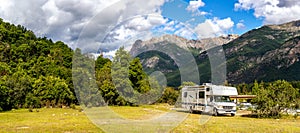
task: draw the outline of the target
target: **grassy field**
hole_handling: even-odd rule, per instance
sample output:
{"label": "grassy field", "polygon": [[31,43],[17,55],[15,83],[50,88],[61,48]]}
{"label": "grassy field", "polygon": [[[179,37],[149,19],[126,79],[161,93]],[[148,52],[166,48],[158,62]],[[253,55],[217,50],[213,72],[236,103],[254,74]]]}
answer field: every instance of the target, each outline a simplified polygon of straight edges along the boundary
{"label": "grassy field", "polygon": [[[71,109],[61,109],[55,108],[49,109],[44,108],[38,110],[40,111],[29,112],[28,109],[23,109],[0,113],[0,132],[60,132],[64,133],[81,132],[101,132],[103,131],[93,124],[84,113],[77,110]],[[235,117],[225,116],[211,117],[207,123],[203,125],[199,125],[199,119],[201,115],[197,114],[188,114],[188,118],[170,132],[223,132],[240,132],[244,133],[247,132],[251,133],[256,132],[281,132],[294,133],[300,132],[300,118],[294,119],[293,117],[282,119],[262,119],[242,117],[237,116]],[[146,105],[148,106],[132,107],[109,107],[119,115],[124,118],[135,120],[140,120],[152,118],[161,115],[170,110],[171,106],[163,105]]]}

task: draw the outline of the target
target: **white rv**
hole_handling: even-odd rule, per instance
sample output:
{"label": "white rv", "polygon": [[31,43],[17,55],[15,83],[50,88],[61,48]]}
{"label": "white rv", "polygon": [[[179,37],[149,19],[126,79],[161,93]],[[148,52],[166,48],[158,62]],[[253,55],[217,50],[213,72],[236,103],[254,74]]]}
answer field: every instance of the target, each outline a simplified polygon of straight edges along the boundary
{"label": "white rv", "polygon": [[238,95],[237,90],[235,87],[222,86],[218,85],[214,85],[208,83],[198,86],[186,86],[182,88],[182,107],[190,111],[191,112],[197,111],[211,113],[214,115],[223,114],[231,114],[233,117],[236,113],[236,106],[235,102],[230,99],[230,96],[236,96]]}

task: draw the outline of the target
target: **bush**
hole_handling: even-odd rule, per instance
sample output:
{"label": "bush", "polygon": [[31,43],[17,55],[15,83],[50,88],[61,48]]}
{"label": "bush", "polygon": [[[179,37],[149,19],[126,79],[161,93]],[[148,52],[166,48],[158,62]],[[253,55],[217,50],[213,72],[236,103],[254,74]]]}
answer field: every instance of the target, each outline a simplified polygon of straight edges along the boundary
{"label": "bush", "polygon": [[157,101],[160,103],[168,103],[170,105],[174,105],[176,102],[179,96],[179,91],[175,90],[174,88],[168,87],[164,90],[162,97]]}
{"label": "bush", "polygon": [[258,105],[257,108],[258,117],[281,118],[282,116],[281,112],[285,109],[290,108],[295,108],[297,98],[298,94],[298,89],[293,87],[291,84],[286,81],[282,80],[279,80],[268,84],[260,83],[259,86],[256,82],[253,89],[257,91],[256,92],[257,97],[252,101],[254,102]]}
{"label": "bush", "polygon": [[71,104],[70,106],[71,107],[69,108],[76,109],[76,105],[75,104]]}

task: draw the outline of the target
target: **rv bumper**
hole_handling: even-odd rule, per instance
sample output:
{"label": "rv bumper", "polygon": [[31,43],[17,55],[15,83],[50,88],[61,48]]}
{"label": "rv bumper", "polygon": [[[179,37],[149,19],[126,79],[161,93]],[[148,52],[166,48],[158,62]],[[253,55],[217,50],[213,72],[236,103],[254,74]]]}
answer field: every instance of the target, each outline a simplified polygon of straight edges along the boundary
{"label": "rv bumper", "polygon": [[217,110],[218,114],[236,114],[236,110],[227,110],[223,109],[219,109]]}

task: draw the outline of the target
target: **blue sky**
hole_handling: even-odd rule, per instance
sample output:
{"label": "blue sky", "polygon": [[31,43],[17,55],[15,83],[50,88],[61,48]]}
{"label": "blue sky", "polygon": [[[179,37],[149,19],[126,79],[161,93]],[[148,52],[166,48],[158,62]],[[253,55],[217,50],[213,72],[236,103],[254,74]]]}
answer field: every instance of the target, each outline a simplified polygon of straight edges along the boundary
{"label": "blue sky", "polygon": [[246,10],[241,10],[235,11],[234,6],[234,4],[238,1],[234,0],[205,0],[206,6],[205,6],[199,10],[204,10],[209,12],[213,15],[209,16],[206,17],[209,18],[213,16],[219,17],[221,18],[230,17],[235,23],[236,24],[242,21],[244,22],[245,28],[243,29],[239,29],[235,26],[233,29],[233,33],[237,34],[241,34],[254,28],[261,26],[263,23],[262,19],[259,19],[255,18],[253,14],[254,12],[253,10],[245,11]]}
{"label": "blue sky", "polygon": [[[260,18],[256,18],[253,14],[255,10],[235,10],[234,4],[238,2],[237,0],[202,0],[206,4],[202,7],[199,7],[199,11],[207,12],[207,15],[195,16],[190,12],[186,10],[186,8],[189,4],[189,0],[174,0],[176,1],[165,3],[162,7],[162,15],[169,18],[177,20],[181,22],[186,22],[192,19],[196,19],[193,21],[189,23],[193,25],[191,26],[196,26],[197,24],[202,23],[207,19],[212,19],[215,17],[222,19],[230,17],[235,24],[234,28],[233,26],[228,32],[228,33],[233,34],[242,34],[254,28],[262,26],[264,20]],[[242,23],[245,27],[241,28],[237,28],[236,24],[239,24],[237,23]]]}

